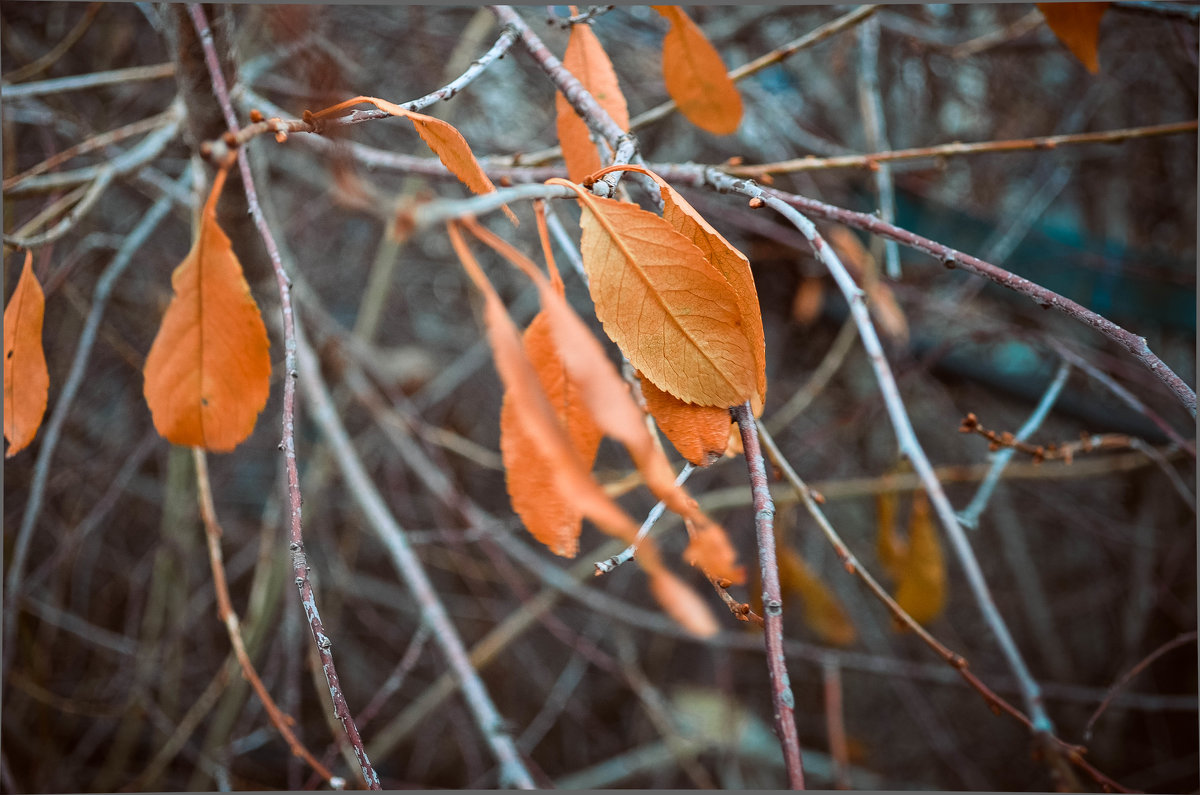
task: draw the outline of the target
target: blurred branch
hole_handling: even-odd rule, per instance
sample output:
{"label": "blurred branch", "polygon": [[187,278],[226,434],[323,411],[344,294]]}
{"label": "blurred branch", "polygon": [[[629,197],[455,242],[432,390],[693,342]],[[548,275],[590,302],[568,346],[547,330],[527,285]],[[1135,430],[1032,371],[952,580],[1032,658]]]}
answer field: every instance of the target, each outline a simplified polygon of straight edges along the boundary
{"label": "blurred branch", "polygon": [[59,60],[83,35],[87,31],[95,17],[104,4],[100,2],[91,2],[75,25],[52,49],[28,64],[5,75],[3,84],[5,97],[9,96],[9,90],[12,86],[43,72]]}
{"label": "blurred branch", "polygon": [[94,89],[103,86],[146,80],[165,79],[174,75],[175,69],[173,62],[147,66],[142,66],[50,79],[33,83],[27,83],[16,85],[4,84],[2,93],[5,100],[14,100],[50,94]]}
{"label": "blurred branch", "polygon": [[[867,147],[872,150],[889,149],[889,145],[878,74],[879,68],[880,24],[878,16],[865,21],[859,28],[859,60],[858,91]],[[872,168],[879,205],[879,215],[886,223],[895,223],[895,194],[890,165],[877,162]],[[898,248],[895,240],[884,240],[885,270],[889,278],[896,280],[901,277]]]}
{"label": "blurred branch", "polygon": [[1104,699],[1089,718],[1083,731],[1083,738],[1085,742],[1090,741],[1095,723],[1109,705],[1114,697],[1134,678],[1160,657],[1170,651],[1181,646],[1196,643],[1198,635],[1196,631],[1191,631],[1180,635],[1157,648],[1135,665],[1115,682],[1110,688]]}

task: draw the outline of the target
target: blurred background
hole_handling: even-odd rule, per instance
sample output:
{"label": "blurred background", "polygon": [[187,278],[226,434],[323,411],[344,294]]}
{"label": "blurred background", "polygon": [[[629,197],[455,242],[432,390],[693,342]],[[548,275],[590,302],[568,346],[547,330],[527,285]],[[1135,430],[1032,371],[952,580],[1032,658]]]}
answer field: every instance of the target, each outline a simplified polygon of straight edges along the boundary
{"label": "blurred background", "polygon": [[[1,785],[9,792],[296,789],[320,784],[283,743],[237,668],[216,610],[190,454],[157,437],[142,395],[142,370],[211,169],[193,153],[225,129],[181,7],[138,3],[5,2],[0,10],[5,238],[44,233],[108,163],[116,169],[101,199],[32,257],[46,293],[45,345],[51,380],[46,427],[4,467],[5,586],[20,551],[19,589],[6,591]],[[664,617],[635,565],[592,579],[591,564],[616,550],[586,523],[577,560],[556,559],[525,532],[509,506],[498,448],[499,381],[481,332],[480,302],[441,231],[390,239],[395,207],[465,194],[402,119],[342,127],[333,142],[259,137],[250,146],[259,194],[298,285],[299,314],[358,454],[415,547],[467,648],[481,648],[474,662],[541,786],[570,788],[778,788],[785,785],[759,631],[728,616],[702,576],[680,560],[687,534],[667,516],[654,531],[670,566],[707,600],[723,625],[716,639],[696,642]],[[860,278],[880,280],[874,314],[915,429],[957,510],[969,505],[991,458],[986,439],[957,431],[968,412],[995,431],[1018,431],[1048,387],[1065,351],[1081,360],[1031,443],[1067,443],[1085,434],[1125,434],[1123,445],[1037,465],[1018,452],[970,537],[997,603],[1044,694],[1060,738],[1088,746],[1087,760],[1128,788],[1181,793],[1200,788],[1197,725],[1195,458],[1161,429],[1194,441],[1194,419],[1145,367],[1093,329],[926,255],[820,222]],[[1032,3],[882,6],[869,18],[738,83],[746,113],[735,135],[712,136],[675,113],[636,131],[647,163],[745,163],[1141,127],[1197,117],[1197,5],[1114,2],[1103,15],[1095,75],[1059,42]],[[1099,144],[921,159],[892,164],[895,223],[1051,288],[1136,333],[1189,385],[1196,385],[1196,137],[1195,132]],[[1021,726],[988,705],[849,575],[783,481],[776,483],[789,670],[811,788],[1047,791],[1057,782]],[[763,421],[796,471],[826,496],[825,513],[864,565],[894,589],[876,552],[879,534],[916,528],[921,498],[902,464],[876,381],[835,286],[794,228],[734,197],[684,190],[710,223],[750,257],[763,311],[770,383]],[[411,598],[348,493],[301,396],[297,434],[311,575],[348,701],[385,788],[494,788],[496,766]],[[468,7],[206,5],[242,123],[251,107],[292,117],[359,93],[404,102],[446,85],[502,33],[490,11]],[[229,585],[255,667],[307,747],[353,783],[291,578],[279,441],[282,365],[278,291],[233,173],[219,215],[242,261],[272,337],[273,392],[252,436],[233,453],[208,456]],[[424,111],[456,125],[496,180],[539,181],[557,171],[554,88],[519,43],[458,96]],[[854,6],[687,6],[732,69],[851,12]],[[593,20],[634,116],[666,100],[660,53],[668,22],[648,7],[616,7]],[[992,688],[1020,707],[1017,687],[948,547],[942,607],[924,623]],[[749,571],[757,561],[745,463],[731,456],[692,476],[687,488],[728,531]],[[879,209],[877,173],[859,167],[776,175],[774,187],[866,213]],[[471,528],[459,508],[431,493],[394,437],[412,440],[458,494],[494,518]],[[497,258],[479,256],[514,317],[523,326],[538,308],[530,283]],[[516,9],[558,56],[566,47],[565,6]],[[48,453],[48,430],[92,313],[104,311]],[[116,281],[101,278],[159,202],[163,216]],[[632,469],[622,449],[606,440],[596,466],[601,482],[619,485]],[[494,225],[532,257],[540,252],[529,204],[519,204],[520,230]],[[560,241],[568,297],[586,318],[591,302]],[[1176,642],[1150,663],[1087,725],[1115,682],[1154,651]],[[4,297],[11,295],[25,254],[5,247]],[[653,507],[646,489],[631,488],[620,501],[637,518]],[[554,210],[576,242],[578,210],[563,201]],[[25,173],[84,141],[86,151]],[[754,578],[733,595],[753,602]],[[578,584],[562,593],[556,571]]]}

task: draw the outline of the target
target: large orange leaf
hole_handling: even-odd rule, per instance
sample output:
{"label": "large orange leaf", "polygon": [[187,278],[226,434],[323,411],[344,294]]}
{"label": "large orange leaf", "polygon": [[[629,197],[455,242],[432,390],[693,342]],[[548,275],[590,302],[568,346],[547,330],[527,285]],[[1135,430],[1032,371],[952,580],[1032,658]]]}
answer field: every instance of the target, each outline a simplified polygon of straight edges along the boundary
{"label": "large orange leaf", "polygon": [[914,494],[909,523],[908,549],[900,573],[895,596],[896,602],[918,622],[924,624],[936,618],[944,609],[946,598],[946,574],[942,548],[930,510],[928,498],[923,491]]}
{"label": "large orange leaf", "polygon": [[[439,119],[412,111],[382,99],[365,96],[360,96],[341,102],[312,114],[315,119],[327,118],[356,104],[368,103],[389,114],[410,120],[420,136],[451,173],[476,194],[492,193],[496,188],[477,161],[467,141],[453,125]],[[519,223],[515,215],[507,206],[502,208],[514,224]]]}
{"label": "large orange leaf", "polygon": [[[587,24],[573,25],[562,64],[589,91],[599,104],[624,131],[628,129],[629,119],[626,101],[620,89],[614,69],[599,40]],[[602,166],[595,144],[591,141],[588,126],[561,93],[556,94],[557,132],[569,178],[577,183]]]}
{"label": "large orange leaf", "polygon": [[848,646],[856,640],[856,631],[841,604],[834,594],[791,546],[781,541],[777,532],[777,558],[781,588],[798,597],[801,601],[805,623],[826,643],[837,646]]}
{"label": "large orange leaf", "polygon": [[633,365],[661,389],[689,403],[726,408],[748,401],[756,394],[756,367],[752,348],[738,306],[737,292],[696,246],[663,219],[632,204],[593,196],[581,191],[582,255],[597,316],[607,332]]}
{"label": "large orange leaf", "polygon": [[1094,74],[1099,71],[1098,46],[1101,20],[1110,3],[1106,2],[1055,2],[1051,3],[1036,3],[1047,24],[1063,44]]}
{"label": "large orange leaf", "polygon": [[268,337],[258,309],[229,240],[216,221],[216,205],[227,177],[228,165],[218,172],[201,216],[199,233],[189,254],[171,275],[174,293],[144,366],[144,394],[158,433],[175,445],[202,447],[217,452],[230,451],[249,436],[268,397],[271,368]]}
{"label": "large orange leaf", "polygon": [[[556,554],[573,558],[577,551],[583,513],[576,501],[553,487],[555,461],[541,454],[536,443],[525,430],[521,408],[506,389],[501,409],[500,444],[508,491],[514,509],[532,535]],[[544,313],[538,313],[523,334],[523,346],[546,396],[583,466],[590,469],[603,435],[586,409],[577,387],[570,379],[556,350],[549,322]]]}
{"label": "large orange leaf", "polygon": [[4,311],[4,435],[9,445],[5,458],[11,457],[31,443],[39,428],[47,406],[49,378],[42,342],[44,311],[44,294],[32,267],[32,252],[27,251],[24,266],[16,288]]}
{"label": "large orange leaf", "polygon": [[717,135],[731,134],[738,128],[743,112],[741,97],[733,81],[728,77],[726,68],[719,54],[695,22],[678,6],[652,6],[672,24],[663,42],[663,77],[669,94],[685,117],[698,127]]}
{"label": "large orange leaf", "polygon": [[685,459],[697,466],[706,466],[717,460],[723,455],[728,443],[731,419],[728,409],[688,404],[659,389],[650,380],[640,377],[642,394],[648,411],[655,419],[661,431]]}

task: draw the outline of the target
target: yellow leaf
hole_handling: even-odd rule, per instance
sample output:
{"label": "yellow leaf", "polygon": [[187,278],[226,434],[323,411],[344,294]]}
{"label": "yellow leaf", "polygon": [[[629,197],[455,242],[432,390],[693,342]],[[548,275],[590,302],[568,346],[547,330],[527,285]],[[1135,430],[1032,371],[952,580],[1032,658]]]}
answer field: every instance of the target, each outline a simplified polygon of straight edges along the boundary
{"label": "yellow leaf", "polygon": [[5,457],[10,458],[30,444],[38,431],[47,406],[49,378],[42,340],[44,313],[44,294],[32,267],[32,251],[27,252],[21,276],[4,312],[4,435],[9,444]]}
{"label": "yellow leaf", "polygon": [[228,164],[218,172],[201,216],[199,233],[190,252],[172,274],[173,295],[144,366],[144,395],[159,434],[174,444],[224,452],[232,450],[250,435],[269,394],[270,371],[269,342],[261,316],[230,242],[216,221],[216,206],[227,176]]}
{"label": "yellow leaf", "polygon": [[877,543],[877,554],[885,571],[892,580],[898,580],[908,552],[907,542],[899,536],[896,526],[896,519],[898,495],[893,489],[876,494]]}
{"label": "yellow leaf", "polygon": [[731,419],[728,409],[688,404],[661,390],[639,374],[642,394],[648,411],[655,419],[659,428],[685,459],[697,466],[706,466],[721,458],[727,446]]}
{"label": "yellow leaf", "polygon": [[739,308],[737,292],[695,245],[658,216],[629,203],[583,195],[582,255],[597,316],[607,332],[633,365],[664,391],[688,403],[725,408],[745,402],[756,395],[756,361]]}
{"label": "yellow leaf", "polygon": [[1101,20],[1110,3],[1106,2],[1054,2],[1052,3],[1036,3],[1047,24],[1059,39],[1085,66],[1093,75],[1099,71],[1098,46]]}
{"label": "yellow leaf", "polygon": [[739,126],[743,111],[740,94],[730,78],[719,54],[693,20],[679,6],[652,6],[672,24],[663,42],[663,74],[667,91],[685,117],[698,127],[717,135],[726,135],[735,132]]}
{"label": "yellow leaf", "polygon": [[946,596],[946,574],[942,550],[930,509],[928,498],[924,492],[917,492],[914,496],[909,523],[908,553],[904,561],[895,596],[896,602],[919,623],[924,624],[936,618],[944,609]]}
{"label": "yellow leaf", "polygon": [[781,588],[786,592],[790,592],[801,600],[805,623],[827,644],[844,647],[852,644],[856,638],[856,631],[837,598],[795,550],[779,538],[780,534],[776,531],[776,548]]}
{"label": "yellow leaf", "polygon": [[[568,45],[562,61],[563,65],[592,95],[623,131],[628,129],[629,119],[626,101],[620,89],[614,69],[599,40],[586,23],[572,26]],[[596,146],[590,139],[589,128],[562,94],[556,94],[557,132],[569,178],[575,182],[580,182],[589,174],[599,169],[602,165]]]}
{"label": "yellow leaf", "polygon": [[[314,119],[327,118],[356,104],[368,103],[389,114],[409,119],[420,136],[441,161],[443,165],[474,193],[481,194],[495,191],[495,187],[475,158],[466,140],[454,126],[434,117],[407,110],[399,105],[374,97],[359,96],[352,99],[341,102],[312,114]],[[519,221],[509,207],[502,208],[515,226]]]}
{"label": "yellow leaf", "polygon": [[[532,535],[557,555],[573,558],[577,552],[583,513],[574,499],[555,488],[554,461],[543,455],[525,428],[521,411],[507,389],[501,406],[500,445],[508,490],[514,510]],[[523,345],[543,390],[581,463],[587,469],[591,469],[602,434],[585,407],[576,384],[571,381],[555,348],[548,319],[544,313],[538,313],[523,334]]]}

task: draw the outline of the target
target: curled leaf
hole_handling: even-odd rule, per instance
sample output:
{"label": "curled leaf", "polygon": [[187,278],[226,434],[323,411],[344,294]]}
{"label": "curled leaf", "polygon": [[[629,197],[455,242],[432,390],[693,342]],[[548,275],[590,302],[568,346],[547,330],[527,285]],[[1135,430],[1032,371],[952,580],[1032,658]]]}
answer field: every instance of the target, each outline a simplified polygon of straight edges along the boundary
{"label": "curled leaf", "polygon": [[199,233],[188,255],[172,274],[173,295],[144,365],[144,395],[159,434],[176,445],[201,447],[216,452],[229,452],[249,436],[269,395],[271,367],[267,334],[258,308],[230,242],[216,221],[216,208],[228,171],[228,163],[217,175],[201,216]]}
{"label": "curled leaf", "polygon": [[[629,119],[626,101],[620,89],[614,69],[599,40],[588,24],[573,25],[562,64],[591,93],[598,103],[623,130],[628,130]],[[596,146],[591,140],[588,126],[562,94],[556,94],[556,123],[558,136],[569,178],[575,182],[580,182],[589,174],[599,169],[602,165]]]}
{"label": "curled leaf", "polygon": [[652,6],[672,24],[663,42],[663,76],[668,92],[686,118],[698,127],[717,135],[726,135],[735,132],[739,126],[743,111],[741,98],[719,54],[695,22],[679,6]]}
{"label": "curled leaf", "polygon": [[641,390],[648,411],[655,419],[661,431],[685,459],[697,466],[707,466],[720,458],[724,453],[728,443],[731,419],[727,409],[688,404],[660,390],[652,382],[638,375],[641,381]]}
{"label": "curled leaf", "polygon": [[44,294],[32,267],[32,252],[27,251],[24,265],[17,285],[4,311],[4,435],[9,444],[5,457],[10,458],[30,444],[35,437],[44,416],[48,398],[49,375],[43,348]]}

